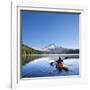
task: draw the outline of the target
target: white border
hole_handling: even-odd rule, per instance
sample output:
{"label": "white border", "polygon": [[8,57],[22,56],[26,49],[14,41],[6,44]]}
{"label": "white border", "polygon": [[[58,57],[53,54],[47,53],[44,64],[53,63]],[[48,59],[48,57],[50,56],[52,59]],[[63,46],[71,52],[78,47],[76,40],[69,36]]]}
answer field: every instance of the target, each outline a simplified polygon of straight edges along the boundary
{"label": "white border", "polygon": [[[86,35],[88,34],[84,31],[87,30],[86,25],[86,19],[85,19],[87,15],[86,10],[87,12],[86,8],[77,6],[65,5],[61,5],[49,4],[51,3],[47,4],[30,3],[28,2],[29,3],[23,2],[25,3],[19,3],[15,2],[11,4],[12,8],[11,12],[12,20],[11,22],[12,26],[11,24],[12,34],[12,58],[11,65],[12,69],[10,70],[12,70],[11,85],[12,88],[19,87],[37,87],[56,86],[64,85],[77,84],[83,84],[87,82],[87,77],[86,79],[87,75],[87,57],[85,53],[85,47],[86,47],[85,43],[87,38],[85,38],[85,34]],[[21,9],[26,10],[36,10],[47,11],[68,12],[81,13],[80,16],[80,58],[81,62],[79,63],[81,63],[80,67],[81,67],[80,77],[74,76],[73,78],[70,76],[62,78],[58,77],[50,78],[52,77],[48,78],[44,79],[45,78],[41,79],[29,79],[31,80],[20,79],[20,11]]]}

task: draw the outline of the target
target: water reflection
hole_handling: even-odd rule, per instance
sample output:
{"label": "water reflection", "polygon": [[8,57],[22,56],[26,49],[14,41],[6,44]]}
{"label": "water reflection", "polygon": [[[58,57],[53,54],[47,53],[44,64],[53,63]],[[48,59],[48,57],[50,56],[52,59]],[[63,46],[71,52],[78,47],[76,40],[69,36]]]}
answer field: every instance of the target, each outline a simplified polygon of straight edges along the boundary
{"label": "water reflection", "polygon": [[79,58],[66,58],[66,59],[62,57],[63,59],[64,64],[67,66],[68,66],[69,70],[68,72],[68,70],[57,68],[59,67],[55,64],[57,63],[51,63],[54,62],[57,60],[58,60],[59,57],[44,57],[36,56],[32,57],[28,56],[30,57],[23,58],[26,59],[24,63],[24,65],[23,63],[21,70],[22,68],[22,74],[21,72],[22,76],[23,77],[27,77],[25,78],[30,77],[42,77],[55,76],[59,76],[74,75],[79,75]]}
{"label": "water reflection", "polygon": [[22,59],[22,65],[24,65],[28,63],[28,62],[35,61],[33,60],[43,57],[41,56],[24,56],[23,54]]}

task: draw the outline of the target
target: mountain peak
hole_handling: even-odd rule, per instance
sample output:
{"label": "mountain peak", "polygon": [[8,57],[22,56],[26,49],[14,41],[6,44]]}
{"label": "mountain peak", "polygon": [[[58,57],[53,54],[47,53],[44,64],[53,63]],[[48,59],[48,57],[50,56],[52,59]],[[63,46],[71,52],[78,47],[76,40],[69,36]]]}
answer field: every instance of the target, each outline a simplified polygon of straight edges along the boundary
{"label": "mountain peak", "polygon": [[47,50],[51,49],[55,49],[56,47],[57,46],[53,43],[50,44],[44,48],[43,49]]}
{"label": "mountain peak", "polygon": [[51,45],[50,43],[47,47],[48,49],[52,49],[56,48],[56,46],[53,42]]}

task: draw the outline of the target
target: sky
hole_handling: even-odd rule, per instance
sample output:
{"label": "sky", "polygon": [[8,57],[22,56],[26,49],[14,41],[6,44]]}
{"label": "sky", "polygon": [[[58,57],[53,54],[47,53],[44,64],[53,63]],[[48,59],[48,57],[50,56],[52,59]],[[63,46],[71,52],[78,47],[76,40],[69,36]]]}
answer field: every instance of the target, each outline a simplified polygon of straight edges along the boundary
{"label": "sky", "polygon": [[48,12],[32,11],[27,10],[25,11],[26,10],[23,11],[22,9],[21,14],[21,32],[22,43],[31,47],[39,48],[43,48],[47,46],[52,43],[53,43],[57,46],[61,46],[65,48],[71,48],[76,49],[74,48],[79,48],[79,14],[71,13],[64,13],[60,12],[58,13],[52,12]]}

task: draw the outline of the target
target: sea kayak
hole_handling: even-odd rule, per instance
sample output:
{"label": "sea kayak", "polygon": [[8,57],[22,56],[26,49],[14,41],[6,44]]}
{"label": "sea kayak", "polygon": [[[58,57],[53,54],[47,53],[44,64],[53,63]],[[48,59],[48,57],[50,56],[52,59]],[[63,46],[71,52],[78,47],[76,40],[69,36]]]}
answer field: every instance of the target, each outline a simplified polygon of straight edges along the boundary
{"label": "sea kayak", "polygon": [[56,68],[60,71],[64,70],[65,71],[69,71],[69,68],[63,64],[56,64]]}

